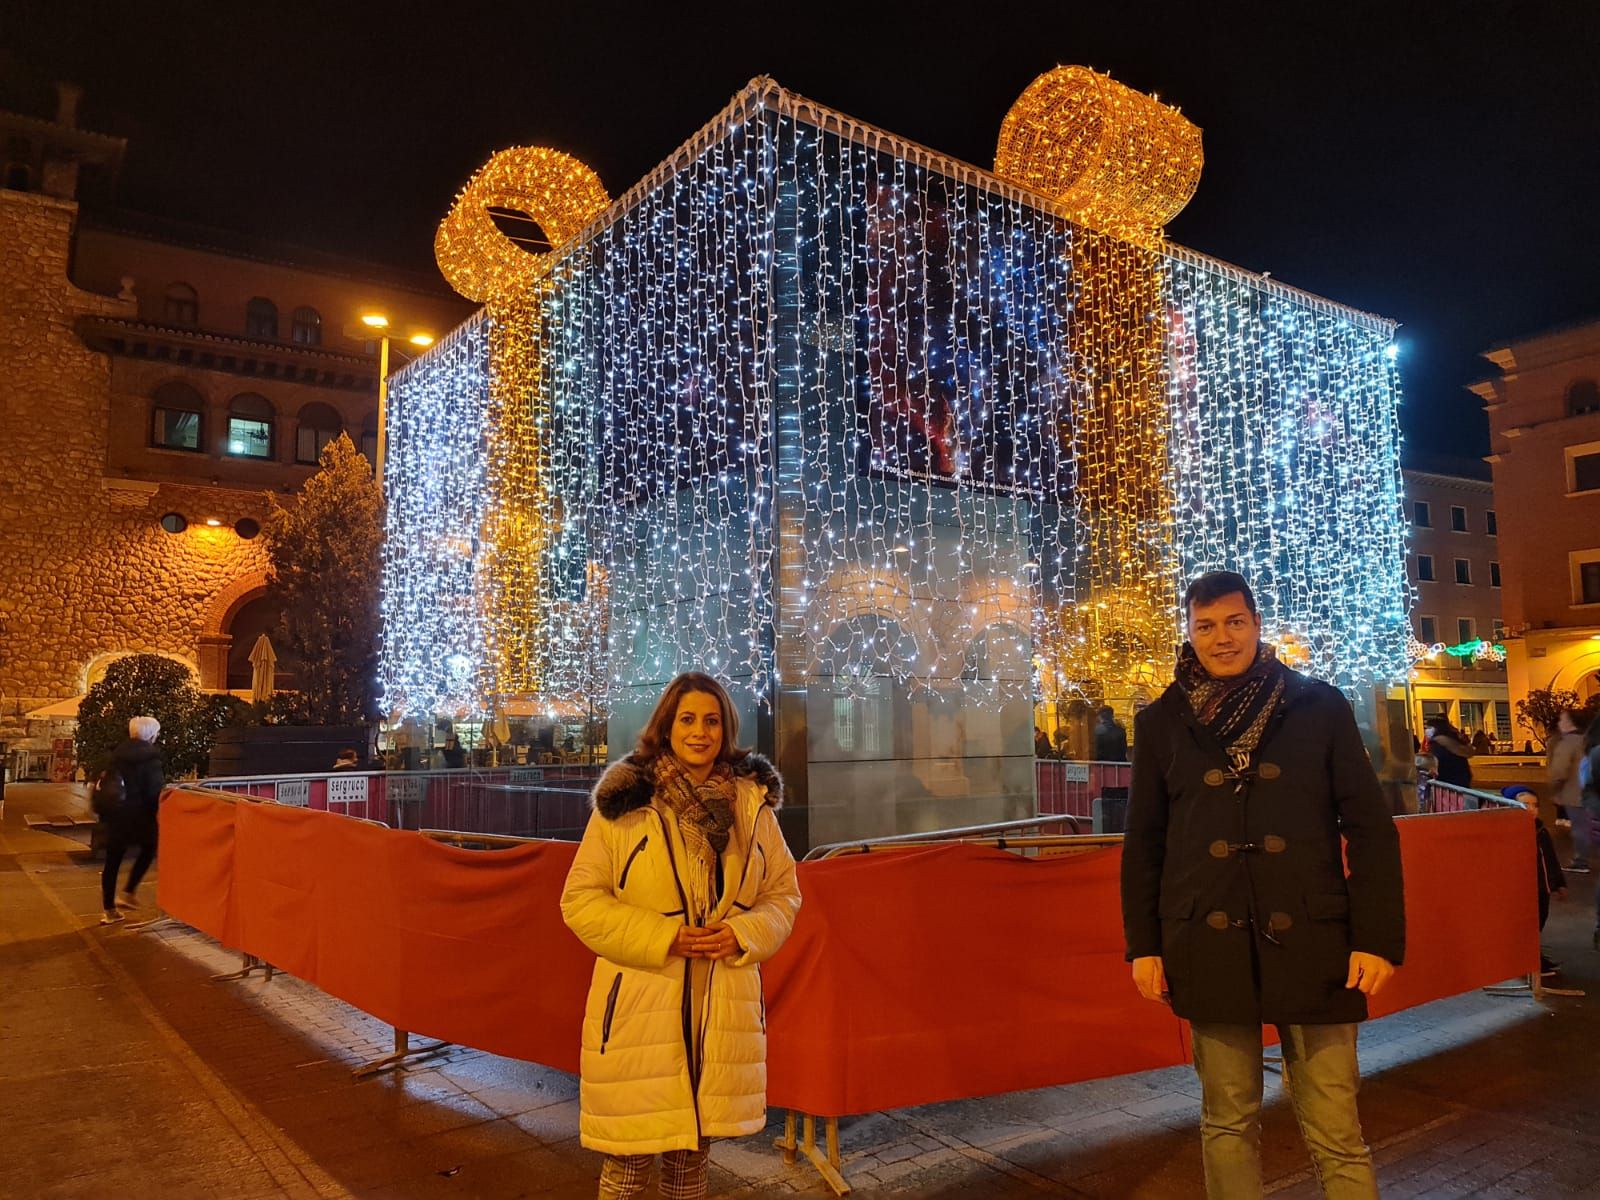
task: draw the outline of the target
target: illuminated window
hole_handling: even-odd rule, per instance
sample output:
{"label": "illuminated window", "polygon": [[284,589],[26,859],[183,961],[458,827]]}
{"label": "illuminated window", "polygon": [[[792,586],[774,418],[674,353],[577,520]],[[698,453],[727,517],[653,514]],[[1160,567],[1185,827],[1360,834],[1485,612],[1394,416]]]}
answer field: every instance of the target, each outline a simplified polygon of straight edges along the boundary
{"label": "illuminated window", "polygon": [[230,401],[226,451],[230,456],[269,459],[273,457],[273,407],[265,397],[251,393],[237,395]]}

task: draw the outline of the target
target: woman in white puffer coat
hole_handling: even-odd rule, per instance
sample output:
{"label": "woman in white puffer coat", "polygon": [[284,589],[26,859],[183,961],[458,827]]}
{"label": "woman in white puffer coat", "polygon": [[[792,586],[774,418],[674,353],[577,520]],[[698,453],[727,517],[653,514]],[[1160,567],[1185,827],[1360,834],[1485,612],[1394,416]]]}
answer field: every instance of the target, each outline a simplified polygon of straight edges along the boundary
{"label": "woman in white puffer coat", "polygon": [[777,824],[782,781],[766,758],[737,748],[737,716],[726,690],[708,675],[688,672],[668,685],[632,753],[610,767],[594,789],[591,816],[560,901],[566,925],[598,956],[585,1009],[581,1052],[580,1129],[582,1145],[606,1154],[600,1178],[601,1198],[638,1196],[648,1185],[655,1154],[664,1154],[660,1194],[673,1200],[705,1196],[709,1138],[754,1134],[766,1125],[766,1026],[759,965],[776,953],[789,935],[800,904],[795,865]]}

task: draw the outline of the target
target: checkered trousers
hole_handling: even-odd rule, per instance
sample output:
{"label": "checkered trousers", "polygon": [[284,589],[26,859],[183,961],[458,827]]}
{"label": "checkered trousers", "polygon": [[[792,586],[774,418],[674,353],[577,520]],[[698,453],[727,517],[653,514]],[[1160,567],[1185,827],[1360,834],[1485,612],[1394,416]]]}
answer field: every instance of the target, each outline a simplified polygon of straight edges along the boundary
{"label": "checkered trousers", "polygon": [[[702,1139],[697,1151],[672,1151],[661,1154],[662,1174],[659,1191],[663,1200],[703,1200],[707,1195],[708,1140]],[[606,1155],[600,1175],[599,1200],[621,1200],[642,1195],[649,1186],[656,1155]]]}

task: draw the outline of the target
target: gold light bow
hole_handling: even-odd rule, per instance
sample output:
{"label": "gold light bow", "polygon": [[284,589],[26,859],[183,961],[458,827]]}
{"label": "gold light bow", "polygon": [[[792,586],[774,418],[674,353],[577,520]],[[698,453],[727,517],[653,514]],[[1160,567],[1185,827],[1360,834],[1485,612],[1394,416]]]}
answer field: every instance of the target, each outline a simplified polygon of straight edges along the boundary
{"label": "gold light bow", "polygon": [[1196,189],[1204,162],[1200,130],[1173,108],[1087,67],[1060,67],[1034,79],[1003,120],[993,168],[1004,179],[1056,199],[1078,224],[1153,248],[1161,243],[1162,229],[1186,205]]}
{"label": "gold light bow", "polygon": [[529,251],[503,234],[494,223],[491,207],[521,212],[536,222],[554,249],[569,241],[610,204],[610,197],[592,169],[565,153],[545,147],[518,147],[497,152],[469,181],[437,229],[435,258],[448,283],[463,296],[486,303],[489,313],[489,383],[486,516],[478,534],[483,558],[476,575],[477,602],[484,617],[486,659],[479,672],[482,689],[496,695],[540,696],[547,684],[550,666],[548,553],[558,517],[552,512],[545,431],[548,427],[548,394],[540,384],[544,281],[553,253]]}
{"label": "gold light bow", "polygon": [[522,212],[537,222],[554,248],[569,240],[610,204],[610,197],[592,169],[565,153],[545,147],[516,147],[497,152],[469,181],[436,231],[435,256],[441,271],[453,288],[467,298],[492,304],[515,297],[526,290],[544,271],[548,255],[528,251],[508,238],[495,225],[489,210],[492,206]]}

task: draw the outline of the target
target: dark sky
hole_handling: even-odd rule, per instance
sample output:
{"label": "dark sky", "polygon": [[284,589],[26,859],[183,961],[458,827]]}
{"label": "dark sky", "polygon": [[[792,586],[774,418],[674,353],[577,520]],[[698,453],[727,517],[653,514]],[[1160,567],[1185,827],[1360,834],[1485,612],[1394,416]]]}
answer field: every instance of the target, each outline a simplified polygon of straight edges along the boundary
{"label": "dark sky", "polygon": [[461,184],[495,149],[514,144],[552,144],[586,160],[618,195],[704,123],[752,76],[769,73],[790,89],[951,155],[988,167],[1002,116],[1034,76],[1059,64],[1088,64],[1177,105],[1204,130],[1207,163],[1196,197],[1169,229],[1177,242],[1401,322],[1405,430],[1416,449],[1482,455],[1486,423],[1463,385],[1490,372],[1477,353],[1502,340],[1600,313],[1600,4],[1452,2],[1100,4],[1042,0],[1031,5],[745,4],[497,4],[120,3],[8,0],[0,7],[0,102],[14,107],[29,88],[67,77],[85,86],[84,125],[131,139],[121,198],[127,206],[404,266],[430,267],[432,231]]}

